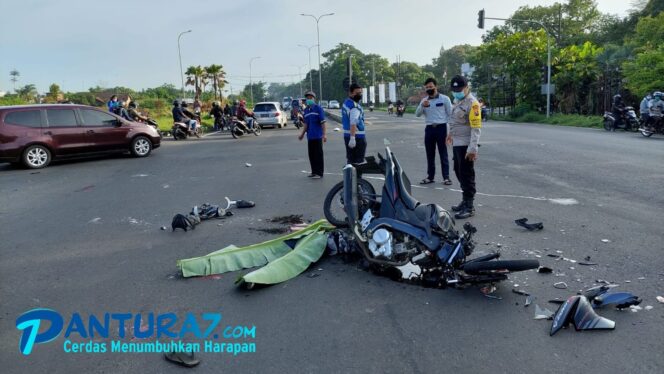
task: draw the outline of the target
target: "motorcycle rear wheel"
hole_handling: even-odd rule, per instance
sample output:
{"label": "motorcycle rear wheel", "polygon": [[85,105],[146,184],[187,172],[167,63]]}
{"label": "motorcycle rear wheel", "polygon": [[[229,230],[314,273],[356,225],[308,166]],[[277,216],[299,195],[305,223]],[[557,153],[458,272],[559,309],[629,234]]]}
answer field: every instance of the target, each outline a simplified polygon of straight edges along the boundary
{"label": "motorcycle rear wheel", "polygon": [[[324,214],[326,219],[333,225],[340,228],[348,227],[347,217],[344,211],[343,196],[343,188],[344,184],[342,180],[331,188],[324,201]],[[366,180],[358,178],[358,200],[360,219],[371,205],[371,200],[376,193],[372,184]],[[339,213],[336,208],[341,208]]]}
{"label": "motorcycle rear wheel", "polygon": [[605,131],[613,131],[614,129],[613,122],[605,119],[603,123]]}
{"label": "motorcycle rear wheel", "polygon": [[254,133],[255,136],[257,136],[261,135],[262,129],[262,128],[259,124],[255,124],[253,133]]}
{"label": "motorcycle rear wheel", "polygon": [[462,270],[468,274],[476,275],[478,274],[495,272],[500,271],[516,272],[534,269],[539,267],[539,261],[535,260],[497,260],[495,261],[485,261],[468,263],[463,266]]}
{"label": "motorcycle rear wheel", "polygon": [[230,130],[231,134],[234,139],[237,139],[245,134],[243,132],[242,130],[238,130],[236,125],[232,125],[231,129]]}

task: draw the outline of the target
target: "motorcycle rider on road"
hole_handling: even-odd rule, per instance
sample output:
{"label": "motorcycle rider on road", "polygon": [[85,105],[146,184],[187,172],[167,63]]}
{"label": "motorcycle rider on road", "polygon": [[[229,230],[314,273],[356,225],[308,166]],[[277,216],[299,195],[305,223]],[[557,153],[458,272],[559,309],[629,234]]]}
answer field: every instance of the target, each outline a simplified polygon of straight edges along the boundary
{"label": "motorcycle rider on road", "polygon": [[650,121],[649,125],[652,126],[657,123],[662,121],[662,117],[664,114],[664,95],[661,91],[657,91],[653,93],[653,97],[649,104],[649,115]]}
{"label": "motorcycle rider on road", "polygon": [[[187,124],[193,131],[195,130],[196,122],[195,120],[187,116],[180,105],[180,103],[177,99],[173,103],[172,115],[174,122],[179,122]],[[184,102],[183,105],[187,105]]]}
{"label": "motorcycle rider on road", "polygon": [[621,95],[617,94],[613,96],[612,112],[616,119],[616,121],[614,125],[614,128],[620,127],[623,121],[623,118],[625,110],[625,105],[621,96]]}
{"label": "motorcycle rider on road", "polygon": [[246,102],[245,100],[241,100],[237,109],[237,111],[236,115],[239,121],[246,121],[248,127],[251,131],[253,128],[254,123],[253,119],[254,113],[250,111],[246,108]]}
{"label": "motorcycle rider on road", "polygon": [[132,121],[134,121],[147,122],[148,118],[144,116],[141,115],[137,110],[138,105],[135,101],[131,101],[129,105],[128,114]]}
{"label": "motorcycle rider on road", "polygon": [[652,101],[652,96],[651,94],[647,94],[642,100],[640,104],[640,112],[641,120],[643,124],[647,124],[649,120],[649,106],[651,99]]}
{"label": "motorcycle rider on road", "polygon": [[219,102],[218,101],[214,101],[212,105],[212,108],[210,112],[210,116],[214,117],[214,129],[217,130],[223,130],[223,120],[224,112]]}

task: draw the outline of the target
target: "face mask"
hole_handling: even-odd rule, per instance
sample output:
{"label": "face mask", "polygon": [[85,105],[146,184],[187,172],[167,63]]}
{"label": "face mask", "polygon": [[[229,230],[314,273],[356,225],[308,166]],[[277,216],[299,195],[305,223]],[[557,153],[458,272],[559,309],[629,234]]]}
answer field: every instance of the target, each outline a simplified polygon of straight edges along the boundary
{"label": "face mask", "polygon": [[353,96],[352,95],[352,99],[356,102],[359,102],[362,98],[362,94],[358,94]]}
{"label": "face mask", "polygon": [[660,101],[661,99],[661,97],[659,96],[657,96],[653,99],[656,101]]}
{"label": "face mask", "polygon": [[462,100],[465,96],[464,92],[453,92],[453,97],[458,100]]}
{"label": "face mask", "polygon": [[435,92],[435,89],[427,89],[426,92],[429,96],[433,96]]}
{"label": "face mask", "polygon": [[306,102],[307,105],[311,106],[315,104],[314,100],[310,99],[307,99]]}

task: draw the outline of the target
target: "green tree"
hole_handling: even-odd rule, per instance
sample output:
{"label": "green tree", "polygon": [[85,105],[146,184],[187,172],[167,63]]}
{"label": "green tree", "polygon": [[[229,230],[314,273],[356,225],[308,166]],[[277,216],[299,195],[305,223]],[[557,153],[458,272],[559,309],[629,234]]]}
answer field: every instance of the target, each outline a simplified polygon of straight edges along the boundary
{"label": "green tree", "polygon": [[461,74],[461,65],[469,61],[470,57],[474,54],[477,48],[464,43],[464,45],[456,45],[447,50],[443,47],[441,47],[438,57],[434,58],[431,65],[424,66],[424,69],[428,74],[433,76],[441,83],[448,81],[455,75]]}
{"label": "green tree", "polygon": [[195,98],[199,100],[203,89],[203,85],[205,73],[205,69],[204,69],[200,65],[196,66],[192,66],[188,67],[185,73],[187,77],[186,85],[190,85],[194,87],[195,93]]}
{"label": "green tree", "polygon": [[16,82],[18,81],[20,74],[18,70],[14,69],[10,71],[10,76],[11,76],[10,80],[12,81],[14,89],[15,92],[16,90]]}
{"label": "green tree", "polygon": [[556,95],[559,100],[559,107],[563,113],[568,113],[587,114],[592,113],[596,103],[596,99],[592,94],[597,84],[597,79],[600,74],[600,69],[597,58],[602,49],[590,42],[586,42],[580,46],[574,45],[561,49],[553,61],[553,67],[556,73],[553,77],[553,81],[556,85]]}
{"label": "green tree", "polygon": [[205,67],[205,73],[211,82],[213,89],[215,101],[219,96],[224,87],[227,82],[225,79],[226,74],[224,70],[222,65],[218,65],[212,64],[212,65]]}
{"label": "green tree", "polygon": [[54,83],[49,86],[49,92],[46,97],[46,101],[48,102],[52,102],[53,103],[58,102],[58,98],[61,93],[60,86]]}
{"label": "green tree", "polygon": [[664,46],[658,47],[660,48],[648,50],[637,55],[635,59],[626,61],[623,65],[624,72],[626,80],[625,86],[640,97],[645,96],[645,94],[657,90],[661,90],[664,85]]}
{"label": "green tree", "polygon": [[[241,97],[246,98],[248,107],[253,106],[257,102],[263,101],[267,95],[266,86],[265,82],[260,81],[258,82],[253,82],[251,85],[249,84],[246,85],[241,93]],[[251,101],[252,86],[253,88],[253,94],[254,102]]]}
{"label": "green tree", "polygon": [[38,93],[34,84],[27,84],[26,86],[20,87],[16,90],[18,96],[28,101],[33,101],[37,98]]}

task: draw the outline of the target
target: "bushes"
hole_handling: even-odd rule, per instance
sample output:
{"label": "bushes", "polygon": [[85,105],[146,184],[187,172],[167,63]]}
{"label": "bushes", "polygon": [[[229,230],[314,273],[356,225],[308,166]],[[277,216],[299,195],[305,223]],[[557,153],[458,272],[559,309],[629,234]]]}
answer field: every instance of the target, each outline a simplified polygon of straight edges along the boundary
{"label": "bushes", "polygon": [[8,95],[4,97],[0,97],[0,106],[21,105],[28,104],[30,103],[26,100],[16,95]]}
{"label": "bushes", "polygon": [[543,114],[532,111],[524,112],[516,117],[515,112],[520,108],[518,107],[508,115],[504,116],[493,115],[491,119],[502,121],[536,123],[579,127],[602,128],[602,122],[603,120],[601,116],[590,116],[571,114],[553,114],[548,118]]}

